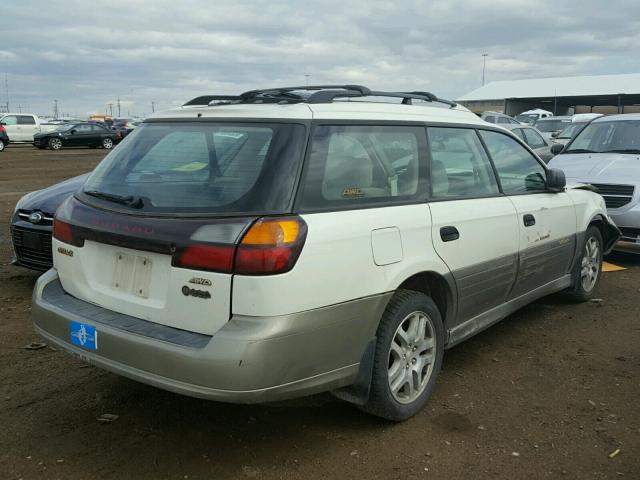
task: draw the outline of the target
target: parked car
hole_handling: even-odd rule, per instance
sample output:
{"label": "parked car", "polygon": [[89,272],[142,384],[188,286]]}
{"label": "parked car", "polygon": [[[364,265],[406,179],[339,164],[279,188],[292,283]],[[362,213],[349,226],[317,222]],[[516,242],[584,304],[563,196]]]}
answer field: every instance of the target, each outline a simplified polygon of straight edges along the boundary
{"label": "parked car", "polygon": [[22,114],[8,113],[0,117],[0,125],[4,126],[7,134],[13,143],[33,142],[34,136],[39,133],[54,130],[57,126],[41,122],[38,116],[29,114]]}
{"label": "parked car", "polygon": [[553,135],[558,133],[571,124],[571,116],[557,116],[555,117],[549,117],[541,119],[535,122],[534,126],[547,140],[552,141]]}
{"label": "parked car", "polygon": [[64,147],[77,147],[82,146],[92,148],[101,147],[107,149],[111,149],[120,138],[116,133],[112,131],[95,124],[84,122],[64,125],[51,132],[34,135],[33,145],[41,149],[48,148],[54,150],[58,150]]}
{"label": "parked car", "polygon": [[46,271],[53,266],[52,258],[51,237],[54,213],[63,201],[80,188],[89,174],[84,174],[64,181],[44,189],[28,193],[17,202],[11,221],[11,233],[14,252],[13,264],[40,271]]}
{"label": "parked car", "polygon": [[523,112],[514,118],[521,123],[526,124],[533,125],[537,121],[544,118],[552,117],[553,113],[545,110],[539,109],[534,109]]}
{"label": "parked car", "polygon": [[397,422],[418,413],[433,391],[445,351],[539,297],[562,290],[579,302],[591,298],[600,278],[602,257],[620,234],[608,218],[602,197],[587,189],[566,189],[563,172],[547,168],[533,152],[508,131],[483,121],[465,108],[425,92],[378,92],[359,85],[283,88],[245,92],[235,105],[178,108],[146,120],[136,133],[104,159],[79,190],[57,209],[53,230],[54,267],[38,279],[35,289],[32,315],[36,329],[50,344],[75,354],[97,366],[178,393],[231,402],[262,402],[328,391],[356,403],[366,411]]}
{"label": "parked car", "polygon": [[559,143],[565,145],[574,137],[592,120],[602,116],[602,114],[576,114],[571,117],[571,123],[559,132],[552,133],[552,137],[553,143]]}
{"label": "parked car", "polygon": [[570,181],[587,183],[596,187],[605,200],[609,215],[620,227],[622,236],[615,249],[640,253],[640,114],[623,114],[597,118],[590,123],[571,140],[564,148],[560,145],[554,146],[557,154],[549,165],[563,170]]}
{"label": "parked car", "polygon": [[479,116],[485,121],[491,123],[502,125],[520,125],[520,122],[509,116],[508,115],[496,112],[486,111],[488,112],[484,112]]}
{"label": "parked car", "polygon": [[0,126],[0,152],[3,152],[6,146],[9,144],[10,140],[7,134],[6,129],[1,123]]}
{"label": "parked car", "polygon": [[520,124],[516,125],[512,125],[502,125],[502,127],[508,129],[523,141],[546,163],[554,156],[551,150],[552,143],[546,140],[536,128],[529,126]]}

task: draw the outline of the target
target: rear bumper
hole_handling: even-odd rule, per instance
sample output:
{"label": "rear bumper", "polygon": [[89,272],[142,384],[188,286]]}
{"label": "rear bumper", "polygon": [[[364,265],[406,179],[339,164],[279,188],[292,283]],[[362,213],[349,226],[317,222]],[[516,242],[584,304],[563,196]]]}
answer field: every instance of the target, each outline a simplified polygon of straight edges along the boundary
{"label": "rear bumper", "polygon": [[[48,341],[94,365],[132,379],[181,394],[214,400],[238,403],[254,403],[286,399],[339,388],[353,383],[358,373],[359,363],[368,343],[374,337],[378,322],[391,294],[383,294],[310,311],[275,317],[253,317],[233,316],[228,323],[211,337],[177,330],[167,333],[167,327],[121,315],[71,297],[61,289],[56,270],[52,269],[39,278],[33,293],[33,319],[36,331]],[[96,326],[99,338],[97,351],[89,351],[70,343],[70,324],[72,320]]]}

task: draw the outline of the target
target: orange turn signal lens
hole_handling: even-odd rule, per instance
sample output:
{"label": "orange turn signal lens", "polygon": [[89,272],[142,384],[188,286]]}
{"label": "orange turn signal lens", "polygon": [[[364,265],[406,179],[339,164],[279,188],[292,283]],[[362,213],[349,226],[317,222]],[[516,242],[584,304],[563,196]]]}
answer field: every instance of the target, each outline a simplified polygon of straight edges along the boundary
{"label": "orange turn signal lens", "polygon": [[293,243],[297,240],[300,232],[300,225],[297,219],[275,219],[263,218],[250,227],[242,240],[241,244],[246,245],[280,245]]}

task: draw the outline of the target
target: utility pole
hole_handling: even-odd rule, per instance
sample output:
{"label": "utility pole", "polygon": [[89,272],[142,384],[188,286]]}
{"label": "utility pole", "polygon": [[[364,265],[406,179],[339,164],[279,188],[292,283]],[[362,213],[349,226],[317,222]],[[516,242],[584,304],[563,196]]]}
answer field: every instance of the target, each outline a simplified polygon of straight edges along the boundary
{"label": "utility pole", "polygon": [[484,86],[485,82],[485,74],[486,62],[486,58],[488,55],[487,53],[483,53],[482,55],[483,59],[483,63],[482,78],[482,86]]}
{"label": "utility pole", "polygon": [[155,111],[155,102],[153,101],[151,101],[151,108],[153,114]]}
{"label": "utility pole", "polygon": [[304,75],[305,77],[305,86],[309,87],[309,79],[311,75],[310,74],[306,74]]}
{"label": "utility pole", "polygon": [[120,98],[117,99],[117,104],[118,118],[122,117],[121,116],[121,109]]}
{"label": "utility pole", "polygon": [[5,84],[6,102],[6,106],[7,112],[10,112],[9,90],[8,76],[7,72],[6,74],[5,72]]}
{"label": "utility pole", "polygon": [[112,116],[113,118],[113,105],[114,105],[113,103],[109,103],[108,105],[111,118]]}
{"label": "utility pole", "polygon": [[58,99],[54,100],[54,118],[57,119],[58,119],[58,113],[59,115],[58,106]]}

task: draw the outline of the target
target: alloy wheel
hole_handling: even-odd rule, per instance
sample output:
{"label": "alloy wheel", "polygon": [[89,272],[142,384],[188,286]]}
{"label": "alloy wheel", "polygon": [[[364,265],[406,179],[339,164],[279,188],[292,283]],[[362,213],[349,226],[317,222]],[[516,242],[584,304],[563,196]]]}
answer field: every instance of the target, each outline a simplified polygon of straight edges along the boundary
{"label": "alloy wheel", "polygon": [[582,286],[585,292],[591,292],[595,286],[600,272],[601,256],[600,246],[598,240],[592,236],[587,241],[585,244],[581,265],[581,280]]}
{"label": "alloy wheel", "polygon": [[411,403],[419,397],[425,389],[431,376],[436,355],[435,328],[432,320],[425,312],[415,311],[406,316],[397,329],[391,343],[388,359],[388,383],[393,398],[400,403],[405,404]]}
{"label": "alloy wheel", "polygon": [[103,141],[103,147],[106,149],[111,149],[113,146],[113,142],[111,139],[107,138],[106,137]]}
{"label": "alloy wheel", "polygon": [[49,142],[49,147],[50,145],[51,149],[56,150],[61,149],[62,145],[62,143],[60,139],[56,138],[52,138]]}

